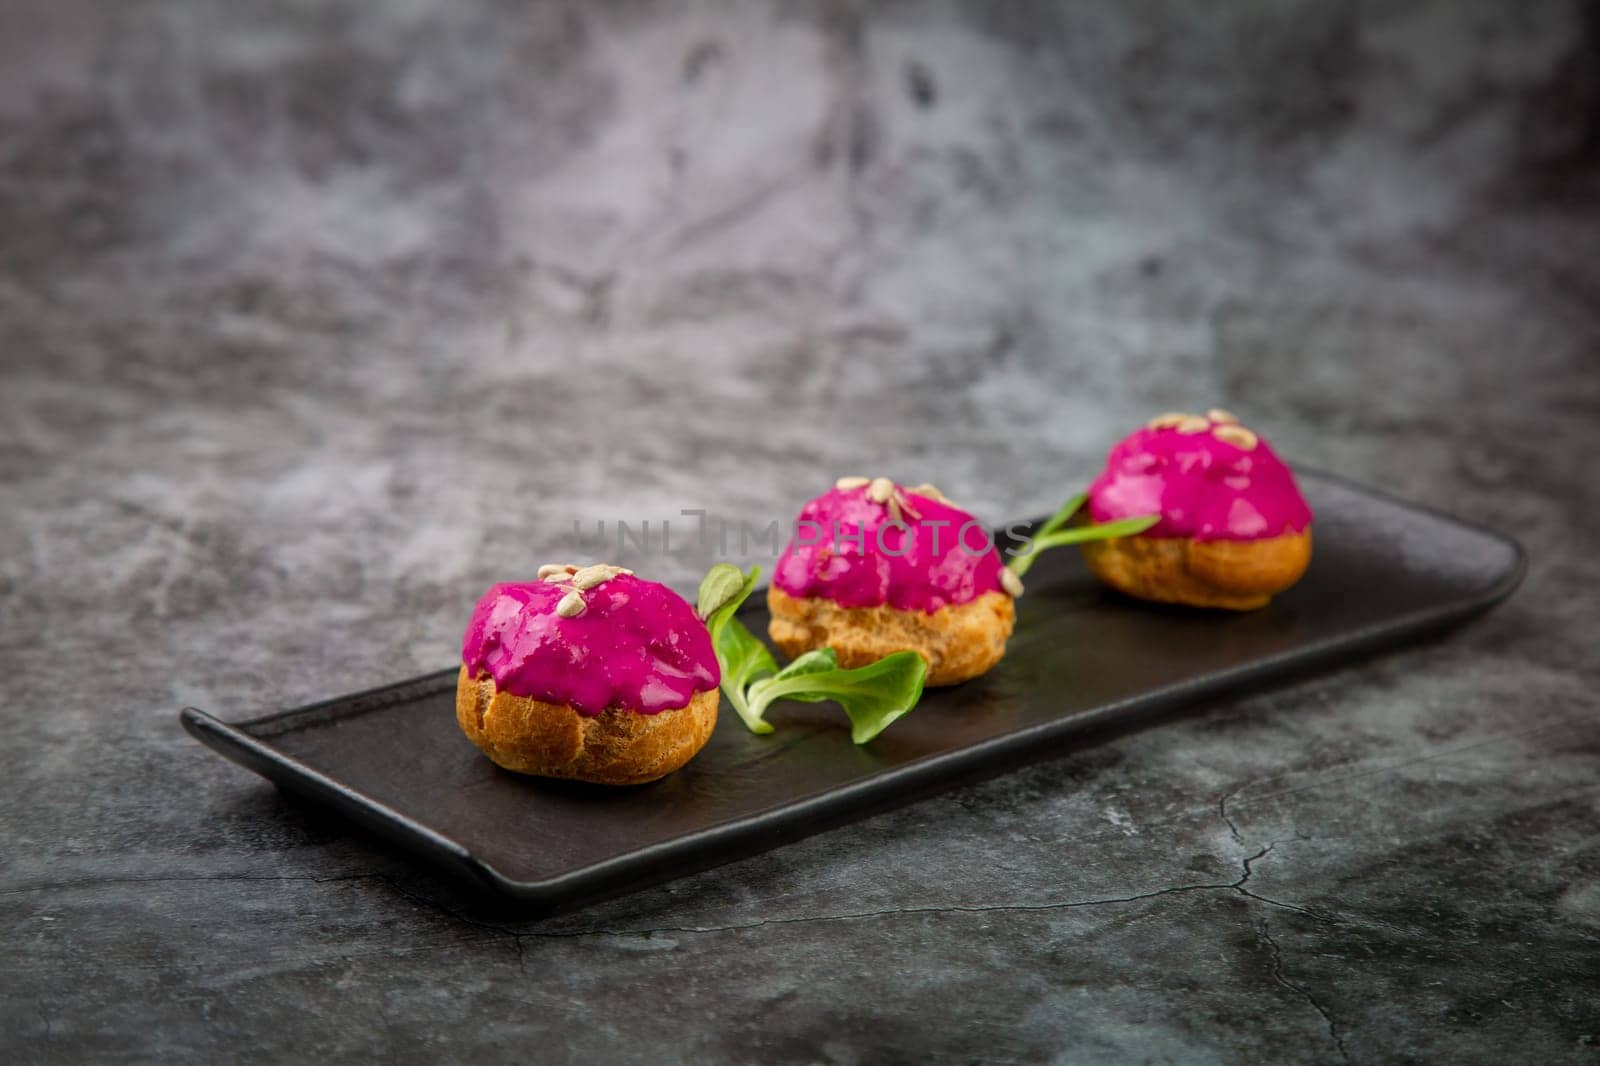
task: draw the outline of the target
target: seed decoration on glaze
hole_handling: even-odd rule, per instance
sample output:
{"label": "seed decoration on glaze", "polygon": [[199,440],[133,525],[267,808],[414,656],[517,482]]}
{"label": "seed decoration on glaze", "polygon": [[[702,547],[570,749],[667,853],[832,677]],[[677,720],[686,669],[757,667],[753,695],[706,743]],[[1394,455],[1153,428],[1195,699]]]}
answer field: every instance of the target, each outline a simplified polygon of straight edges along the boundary
{"label": "seed decoration on glaze", "polygon": [[1022,596],[1025,590],[1021,579],[1012,569],[1006,568],[1001,571],[1001,583],[1004,590],[1014,599]]}
{"label": "seed decoration on glaze", "polygon": [[[545,576],[533,582],[496,584],[479,600],[463,639],[462,661],[473,677],[491,676],[501,692],[572,706],[581,715],[594,716],[611,707],[648,715],[686,706],[695,694],[717,688],[721,676],[705,625],[689,604],[666,586],[636,578],[629,569],[611,566],[581,567],[552,564],[537,571]],[[578,588],[579,575],[592,584]]]}
{"label": "seed decoration on glaze", "polygon": [[1244,451],[1253,451],[1259,443],[1259,438],[1255,433],[1241,425],[1224,424],[1216,427],[1212,430],[1212,434],[1219,440],[1233,445]]}
{"label": "seed decoration on glaze", "polygon": [[[833,490],[806,503],[799,516],[800,526],[818,531],[815,540],[792,539],[776,563],[772,585],[795,598],[826,598],[844,607],[888,606],[901,610],[919,610],[930,614],[946,606],[964,604],[995,590],[1018,596],[1005,581],[1005,570],[987,527],[945,498],[937,488],[927,483],[909,490],[886,478],[851,477],[839,478]],[[956,541],[964,529],[965,548]],[[910,527],[907,516],[920,524]]]}
{"label": "seed decoration on glaze", "polygon": [[1098,523],[1158,512],[1162,519],[1142,536],[1184,537],[1202,540],[1256,540],[1304,531],[1313,517],[1288,468],[1267,443],[1226,410],[1214,407],[1204,416],[1179,412],[1164,413],[1111,448],[1105,469],[1089,488],[1090,516]]}
{"label": "seed decoration on glaze", "polygon": [[572,576],[572,583],[575,589],[584,590],[592,589],[621,574],[632,574],[631,570],[610,565],[596,564],[577,570]]}
{"label": "seed decoration on glaze", "polygon": [[557,605],[556,612],[560,617],[571,618],[581,615],[586,611],[587,605],[580,591],[574,589],[565,593]]}

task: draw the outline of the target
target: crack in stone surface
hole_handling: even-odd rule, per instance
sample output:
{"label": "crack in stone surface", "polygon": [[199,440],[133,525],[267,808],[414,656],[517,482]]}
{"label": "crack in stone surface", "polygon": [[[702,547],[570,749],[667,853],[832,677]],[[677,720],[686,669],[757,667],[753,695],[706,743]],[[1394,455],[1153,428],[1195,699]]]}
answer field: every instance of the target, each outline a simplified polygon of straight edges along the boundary
{"label": "crack in stone surface", "polygon": [[1219,816],[1226,825],[1234,842],[1242,846],[1247,843],[1235,822],[1227,812],[1227,803],[1236,796],[1247,785],[1242,785],[1232,791],[1219,797],[1217,807]]}
{"label": "crack in stone surface", "polygon": [[1331,923],[1341,921],[1338,917],[1272,898],[1245,887],[1254,874],[1254,864],[1272,851],[1278,844],[1305,838],[1297,836],[1269,841],[1255,854],[1243,860],[1244,871],[1242,877],[1231,886],[1235,891],[1246,897],[1274,907],[1286,910],[1306,916],[1320,922]]}
{"label": "crack in stone surface", "polygon": [[502,926],[496,927],[513,936],[541,939],[569,939],[590,936],[648,936],[660,933],[704,934],[748,930],[767,926],[850,921],[862,921],[885,918],[942,914],[1037,913],[1132,903],[1177,894],[1211,891],[1231,891],[1265,904],[1296,912],[1320,921],[1331,922],[1337,919],[1260,895],[1244,887],[1253,874],[1253,865],[1270,853],[1279,841],[1272,841],[1244,860],[1241,876],[1233,882],[1183,884],[1131,895],[1029,904],[942,905],[936,906],[889,908],[866,911],[773,918],[715,926],[664,926],[644,928],[593,928],[557,931],[517,930]]}
{"label": "crack in stone surface", "polygon": [[716,926],[666,926],[646,928],[594,928],[565,931],[524,931],[506,930],[514,935],[543,939],[565,939],[589,936],[646,936],[662,933],[702,934],[749,930],[769,926],[869,920],[891,917],[949,914],[1035,913],[1129,903],[1182,893],[1233,888],[1233,883],[1202,884],[1174,886],[1136,895],[1083,900],[1058,901],[1034,904],[952,905],[894,908],[866,911],[773,918]]}
{"label": "crack in stone surface", "polygon": [[1277,984],[1302,999],[1316,1011],[1323,1021],[1329,1037],[1343,1062],[1351,1062],[1348,1050],[1335,1022],[1327,1008],[1306,988],[1290,980],[1285,973],[1281,947],[1270,931],[1267,921],[1264,916],[1257,927],[1257,932],[1268,947],[1273,963],[1271,974]]}
{"label": "crack in stone surface", "polygon": [[5,896],[119,884],[291,882],[295,883],[324,884],[370,880],[382,883],[409,901],[467,925],[513,937],[572,938],[592,935],[645,936],[657,933],[711,933],[759,928],[770,925],[869,920],[886,917],[952,913],[1032,913],[1131,903],[1175,894],[1204,891],[1231,890],[1256,901],[1326,922],[1339,920],[1334,917],[1268,897],[1245,887],[1253,875],[1255,863],[1267,856],[1280,841],[1272,841],[1244,860],[1241,876],[1232,882],[1182,884],[1131,895],[1027,904],[946,905],[896,908],[767,919],[716,926],[668,926],[633,929],[594,928],[565,931],[518,930],[509,926],[473,918],[422,894],[403,887],[393,877],[378,873],[321,876],[228,874],[90,878],[38,884],[0,891]]}

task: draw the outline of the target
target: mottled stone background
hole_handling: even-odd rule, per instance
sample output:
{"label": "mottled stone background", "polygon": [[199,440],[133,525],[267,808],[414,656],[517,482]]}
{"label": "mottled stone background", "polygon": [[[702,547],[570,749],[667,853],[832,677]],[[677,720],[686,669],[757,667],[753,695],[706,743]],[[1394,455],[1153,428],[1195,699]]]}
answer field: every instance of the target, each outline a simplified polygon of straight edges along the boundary
{"label": "mottled stone background", "polygon": [[[0,1054],[7,1062],[200,1060],[902,1061],[1600,1061],[1600,533],[1600,5],[1563,2],[889,3],[129,2],[6,0],[0,10]],[[993,520],[1042,511],[1089,477],[1109,440],[1157,409],[1231,406],[1295,458],[1516,533],[1533,555],[1525,588],[1496,613],[1443,640],[1188,716],[764,856],[541,924],[493,914],[191,742],[175,722],[184,703],[236,717],[446,666],[476,594],[559,551],[574,519],[662,518],[690,506],[754,520],[782,516],[840,471],[931,478]],[[709,558],[692,550],[649,565],[686,584]]]}

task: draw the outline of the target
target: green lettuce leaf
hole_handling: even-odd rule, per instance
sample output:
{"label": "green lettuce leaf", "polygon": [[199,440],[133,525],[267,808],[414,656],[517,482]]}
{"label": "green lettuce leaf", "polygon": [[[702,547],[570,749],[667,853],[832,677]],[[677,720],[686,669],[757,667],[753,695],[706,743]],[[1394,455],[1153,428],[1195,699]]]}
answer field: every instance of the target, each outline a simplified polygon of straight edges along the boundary
{"label": "green lettuce leaf", "polygon": [[759,734],[772,733],[774,727],[762,720],[759,712],[753,712],[746,696],[746,690],[752,682],[778,673],[777,664],[770,651],[734,615],[753,590],[760,575],[760,567],[754,567],[747,576],[730,564],[718,563],[710,569],[701,584],[697,600],[706,623],[722,675],[721,688],[736,712],[752,732]]}
{"label": "green lettuce leaf", "polygon": [[857,744],[866,744],[919,703],[927,672],[927,662],[914,651],[897,652],[853,671],[837,668],[834,650],[826,648],[805,653],[774,676],[751,684],[749,692],[750,706],[759,718],[774,701],[785,700],[808,702],[835,701],[844,709],[852,724],[852,740]]}
{"label": "green lettuce leaf", "polygon": [[757,734],[770,734],[774,727],[763,718],[772,703],[783,699],[806,702],[837,701],[852,722],[852,740],[864,745],[914,707],[921,697],[927,670],[926,662],[914,652],[899,652],[857,670],[840,670],[834,650],[826,648],[805,653],[780,670],[769,649],[734,615],[752,592],[761,573],[758,567],[745,574],[728,563],[715,564],[702,581],[697,599],[699,612],[706,623],[722,674],[722,690],[748,729]]}

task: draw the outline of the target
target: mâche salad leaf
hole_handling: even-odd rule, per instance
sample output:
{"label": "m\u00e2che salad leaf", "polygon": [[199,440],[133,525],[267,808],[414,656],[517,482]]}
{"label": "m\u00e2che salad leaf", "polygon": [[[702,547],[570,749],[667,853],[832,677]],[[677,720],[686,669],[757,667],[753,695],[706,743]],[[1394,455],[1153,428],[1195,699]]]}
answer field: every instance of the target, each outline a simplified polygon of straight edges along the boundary
{"label": "m\u00e2che salad leaf", "polygon": [[1069,529],[1062,529],[1088,499],[1085,493],[1079,493],[1072,497],[1034,532],[1026,550],[1012,557],[1006,565],[1019,578],[1025,575],[1039,554],[1051,548],[1077,543],[1135,535],[1155,525],[1160,519],[1160,515],[1147,515],[1104,523],[1082,525]]}
{"label": "m\u00e2che salad leaf", "polygon": [[852,741],[865,745],[920,701],[927,670],[926,660],[913,651],[898,652],[856,670],[839,669],[833,649],[808,651],[780,669],[770,651],[734,615],[753,590],[761,572],[758,566],[745,575],[730,564],[720,563],[712,567],[701,584],[698,600],[722,673],[722,689],[748,729],[757,734],[771,733],[774,727],[763,719],[767,709],[780,699],[807,702],[838,701],[852,723]]}
{"label": "m\u00e2che salad leaf", "polygon": [[858,745],[868,743],[920,701],[927,672],[927,662],[915,651],[900,651],[853,670],[839,669],[832,648],[824,648],[803,654],[775,676],[754,682],[749,689],[750,704],[759,717],[772,702],[782,699],[810,702],[833,701],[840,704],[852,723],[852,741]]}
{"label": "m\u00e2che salad leaf", "polygon": [[704,577],[698,591],[696,609],[701,618],[709,623],[713,615],[731,603],[735,610],[749,595],[759,574],[759,568],[748,577],[736,567],[724,562],[713,566]]}
{"label": "m\u00e2che salad leaf", "polygon": [[778,673],[778,666],[770,651],[734,615],[753,590],[760,575],[760,567],[754,567],[747,576],[729,563],[718,563],[711,568],[702,581],[697,599],[699,613],[706,623],[722,675],[721,688],[736,712],[753,733],[770,734],[774,728],[762,719],[759,711],[753,713],[745,692],[752,682]]}

